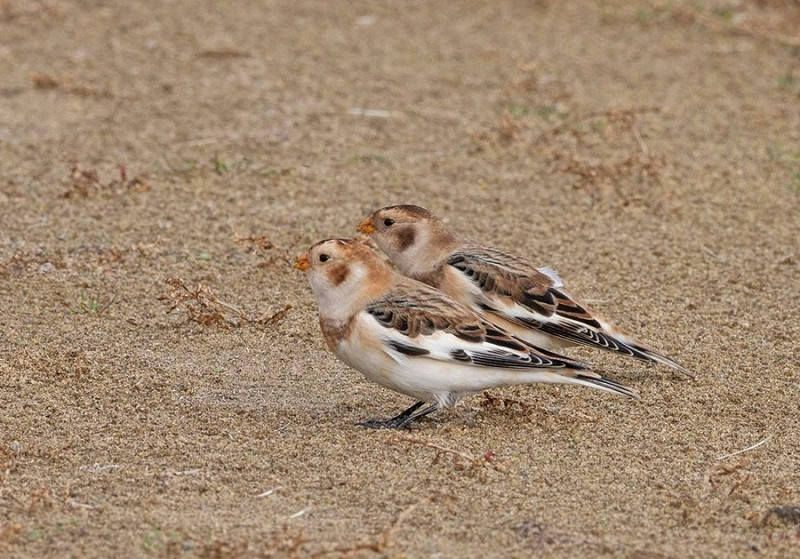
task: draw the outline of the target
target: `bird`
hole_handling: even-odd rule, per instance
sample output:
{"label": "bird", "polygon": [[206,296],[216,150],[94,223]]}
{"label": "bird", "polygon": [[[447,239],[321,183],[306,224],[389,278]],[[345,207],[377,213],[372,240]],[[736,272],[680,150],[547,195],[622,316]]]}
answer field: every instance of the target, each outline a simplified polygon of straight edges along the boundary
{"label": "bird", "polygon": [[415,404],[390,419],[365,421],[359,424],[371,428],[405,428],[412,422],[437,410],[454,406],[459,397],[499,386],[538,383],[558,383],[582,385],[638,399],[636,391],[591,371],[589,365],[534,346],[509,334],[450,297],[428,285],[399,274],[382,255],[359,239],[326,239],[313,245],[296,259],[294,267],[305,272],[318,303],[320,328],[326,344],[340,360],[379,385],[414,398]]}
{"label": "bird", "polygon": [[560,276],[550,267],[537,267],[528,260],[496,248],[472,241],[452,231],[444,221],[426,209],[415,205],[396,205],[379,208],[357,226],[358,231],[368,236],[389,257],[400,273],[441,290],[515,336],[542,348],[557,350],[577,344],[603,349],[650,363],[661,363],[693,379],[694,374],[674,360],[628,334],[568,293]]}

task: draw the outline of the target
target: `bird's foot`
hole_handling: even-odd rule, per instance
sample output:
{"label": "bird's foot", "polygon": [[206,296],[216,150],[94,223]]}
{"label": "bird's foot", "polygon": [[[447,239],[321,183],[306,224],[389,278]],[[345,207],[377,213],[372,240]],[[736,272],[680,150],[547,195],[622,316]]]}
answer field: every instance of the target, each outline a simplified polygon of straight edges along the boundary
{"label": "bird's foot", "polygon": [[425,403],[422,401],[416,403],[396,416],[385,420],[367,420],[356,424],[371,429],[404,429],[411,423],[417,419],[429,414],[438,409],[438,404],[433,404],[425,408],[420,411],[416,411]]}

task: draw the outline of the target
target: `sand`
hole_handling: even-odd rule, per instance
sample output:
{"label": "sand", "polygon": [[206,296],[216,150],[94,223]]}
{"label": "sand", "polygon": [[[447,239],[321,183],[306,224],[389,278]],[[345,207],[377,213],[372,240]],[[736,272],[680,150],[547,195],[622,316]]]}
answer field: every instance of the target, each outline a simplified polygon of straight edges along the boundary
{"label": "sand", "polygon": [[[800,6],[788,1],[690,3],[594,2],[156,2],[106,3],[83,0],[0,0],[0,518],[0,553],[5,557],[372,557],[790,557],[800,553],[800,468],[800,35]],[[697,372],[697,380],[596,351],[569,351],[643,394],[640,403],[579,387],[528,386],[491,390],[407,431],[370,431],[355,422],[394,414],[413,402],[367,381],[326,350],[318,328],[315,301],[302,274],[290,266],[294,256],[321,238],[353,235],[355,225],[377,207],[395,203],[426,205],[462,233],[558,269],[571,291],[618,324]]]}

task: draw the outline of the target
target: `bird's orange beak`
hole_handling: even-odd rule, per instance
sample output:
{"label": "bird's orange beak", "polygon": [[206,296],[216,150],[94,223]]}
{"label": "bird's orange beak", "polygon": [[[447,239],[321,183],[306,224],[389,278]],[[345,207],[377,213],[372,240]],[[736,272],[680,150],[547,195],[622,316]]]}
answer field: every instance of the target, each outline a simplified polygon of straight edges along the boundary
{"label": "bird's orange beak", "polygon": [[358,225],[357,230],[358,232],[369,235],[375,232],[376,230],[369,217],[365,219]]}
{"label": "bird's orange beak", "polygon": [[294,264],[294,268],[298,269],[302,271],[307,271],[310,267],[310,263],[308,253],[304,253],[297,257]]}

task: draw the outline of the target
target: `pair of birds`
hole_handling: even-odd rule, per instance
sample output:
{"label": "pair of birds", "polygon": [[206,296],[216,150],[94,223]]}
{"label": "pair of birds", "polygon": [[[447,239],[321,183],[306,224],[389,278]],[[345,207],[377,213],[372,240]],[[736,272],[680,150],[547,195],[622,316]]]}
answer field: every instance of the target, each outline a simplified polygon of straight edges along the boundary
{"label": "pair of birds", "polygon": [[409,204],[381,208],[360,223],[356,230],[371,237],[396,268],[360,239],[329,239],[318,242],[296,259],[295,267],[306,272],[318,302],[322,334],[329,348],[344,362],[380,385],[415,398],[417,402],[393,418],[360,423],[370,428],[401,428],[441,407],[452,407],[460,396],[499,386],[536,383],[560,383],[586,386],[638,399],[638,392],[591,371],[589,365],[550,351],[579,343],[615,352],[645,361],[662,363],[690,377],[692,373],[671,359],[623,332],[565,292],[561,278],[551,268],[537,268],[526,260],[471,241],[451,231],[443,221],[425,209]]}

